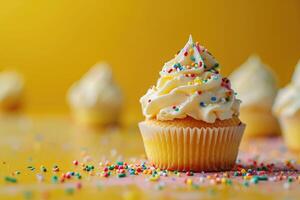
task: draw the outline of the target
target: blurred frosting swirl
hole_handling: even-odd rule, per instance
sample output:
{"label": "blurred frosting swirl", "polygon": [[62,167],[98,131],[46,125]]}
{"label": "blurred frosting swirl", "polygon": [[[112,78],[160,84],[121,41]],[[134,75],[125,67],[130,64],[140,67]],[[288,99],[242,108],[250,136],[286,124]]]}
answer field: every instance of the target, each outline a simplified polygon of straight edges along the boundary
{"label": "blurred frosting swirl", "polygon": [[110,112],[118,111],[122,105],[122,95],[121,91],[118,86],[114,83],[111,69],[108,64],[104,63],[98,63],[87,72],[79,81],[74,83],[70,89],[68,95],[69,104],[72,108],[81,109],[97,109],[106,110]]}
{"label": "blurred frosting swirl", "polygon": [[257,55],[252,55],[254,56],[249,57],[247,61],[243,64],[229,76],[230,81],[231,79],[232,86],[238,94],[238,98],[242,100],[241,107],[252,106],[256,106],[264,108],[271,111],[277,91],[277,81],[275,76],[273,72],[267,65],[265,65]]}
{"label": "blurred frosting swirl", "polygon": [[210,123],[214,123],[216,119],[224,120],[232,118],[234,115],[238,115],[240,101],[236,98],[233,90],[231,89],[230,82],[227,78],[222,78],[222,77],[218,70],[218,63],[210,53],[202,46],[201,46],[196,42],[195,44],[191,36],[182,50],[171,60],[164,65],[156,85],[149,89],[145,95],[140,100],[144,116],[148,119],[155,118],[158,120],[169,120],[191,117],[197,120],[201,120]]}
{"label": "blurred frosting swirl", "polygon": [[294,74],[290,83],[285,87],[279,90],[278,94],[275,101],[273,109],[274,113],[279,116],[285,116],[289,117],[298,114],[300,114],[300,60],[299,60],[295,70]]}
{"label": "blurred frosting swirl", "polygon": [[0,73],[0,100],[1,102],[6,101],[17,101],[23,93],[24,85],[23,77],[16,72],[14,71],[5,71]]}

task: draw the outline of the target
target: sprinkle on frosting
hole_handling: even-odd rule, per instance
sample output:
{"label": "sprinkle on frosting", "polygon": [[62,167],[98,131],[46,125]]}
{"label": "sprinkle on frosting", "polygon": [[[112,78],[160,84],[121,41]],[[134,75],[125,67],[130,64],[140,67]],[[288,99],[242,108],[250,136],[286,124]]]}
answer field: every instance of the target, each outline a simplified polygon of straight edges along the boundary
{"label": "sprinkle on frosting", "polygon": [[[179,51],[175,58],[164,64],[156,85],[150,89],[148,91],[140,100],[142,105],[143,113],[147,118],[155,118],[159,120],[168,120],[184,118],[188,116],[197,120],[201,120],[212,124],[217,119],[223,120],[231,118],[236,115],[238,115],[240,101],[236,99],[230,85],[230,81],[226,78],[223,78],[219,72],[219,64],[208,50],[199,44],[198,42],[194,43],[191,36],[183,49]],[[172,109],[175,104],[177,110]],[[220,101],[225,98],[227,101]]]}

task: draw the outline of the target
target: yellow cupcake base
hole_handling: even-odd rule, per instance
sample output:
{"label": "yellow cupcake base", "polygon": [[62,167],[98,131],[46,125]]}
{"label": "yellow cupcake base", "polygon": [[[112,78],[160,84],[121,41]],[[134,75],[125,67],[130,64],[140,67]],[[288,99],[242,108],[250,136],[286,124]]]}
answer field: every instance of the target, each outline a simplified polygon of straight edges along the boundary
{"label": "yellow cupcake base", "polygon": [[300,152],[300,116],[297,116],[293,117],[284,117],[280,119],[280,124],[281,124],[284,141],[288,148],[294,151]]}
{"label": "yellow cupcake base", "polygon": [[255,108],[243,108],[241,109],[240,110],[240,118],[246,125],[247,123],[247,128],[245,129],[244,138],[258,137],[269,136],[275,136],[280,135],[280,128],[279,123],[276,118],[272,115],[271,111],[263,110]]}
{"label": "yellow cupcake base", "polygon": [[207,171],[216,171],[229,170],[234,166],[238,152],[240,142],[246,125],[241,124],[233,126],[213,128],[209,127],[204,128],[194,127],[187,127],[185,128],[173,126],[160,126],[157,124],[145,121],[138,124],[143,138],[145,149],[149,161],[154,163],[158,167],[163,169],[183,171],[192,171],[196,172]]}
{"label": "yellow cupcake base", "polygon": [[72,114],[75,121],[80,125],[88,127],[93,127],[104,126],[117,123],[119,118],[119,113],[115,113],[113,112],[109,113],[97,111],[89,110],[73,110],[73,112]]}
{"label": "yellow cupcake base", "polygon": [[20,110],[22,106],[22,98],[20,97],[10,97],[0,102],[0,112],[2,113],[6,113],[15,112]]}

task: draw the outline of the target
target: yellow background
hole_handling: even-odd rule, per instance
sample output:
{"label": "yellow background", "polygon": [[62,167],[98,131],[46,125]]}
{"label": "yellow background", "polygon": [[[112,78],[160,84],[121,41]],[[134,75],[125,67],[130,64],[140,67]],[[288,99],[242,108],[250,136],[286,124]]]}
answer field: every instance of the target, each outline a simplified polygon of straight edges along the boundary
{"label": "yellow background", "polygon": [[64,112],[68,110],[65,98],[66,91],[72,83],[76,80],[94,64],[99,61],[106,60],[112,65],[116,80],[120,85],[124,92],[126,100],[126,110],[131,113],[139,112],[138,98],[157,80],[158,73],[164,62],[173,57],[174,53],[184,46],[190,33],[198,41],[209,49],[221,63],[223,73],[227,75],[250,55],[255,52],[259,54],[265,62],[269,64],[279,76],[279,82],[281,86],[288,82],[297,61],[300,57],[300,1],[296,0],[258,0],[196,1],[129,0],[125,1],[99,0],[53,0],[49,1],[33,0],[16,0],[6,1],[2,0],[0,4],[0,69],[15,69],[21,72],[26,80],[26,111],[31,113],[40,112],[49,113]]}

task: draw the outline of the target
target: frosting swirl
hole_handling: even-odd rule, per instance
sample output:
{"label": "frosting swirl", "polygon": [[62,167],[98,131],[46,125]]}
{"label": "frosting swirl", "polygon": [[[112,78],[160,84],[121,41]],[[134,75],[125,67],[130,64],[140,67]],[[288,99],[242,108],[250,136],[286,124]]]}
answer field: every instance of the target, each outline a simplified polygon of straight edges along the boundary
{"label": "frosting swirl", "polygon": [[229,76],[233,88],[237,91],[238,95],[237,97],[241,99],[243,103],[242,103],[241,107],[254,106],[258,106],[266,109],[271,111],[277,91],[277,81],[273,72],[268,66],[263,63],[258,56],[254,55],[250,57],[249,56],[248,60]]}
{"label": "frosting swirl", "polygon": [[101,111],[116,112],[119,110],[122,104],[122,95],[120,90],[118,86],[114,83],[111,68],[105,63],[98,63],[93,67],[77,82],[73,84],[69,91],[68,96],[69,103],[72,108],[81,109],[101,109]]}
{"label": "frosting swirl", "polygon": [[210,123],[214,123],[216,119],[224,120],[238,114],[240,101],[235,98],[234,91],[231,89],[230,82],[227,78],[222,78],[222,77],[218,70],[218,63],[210,53],[202,46],[201,46],[196,42],[195,44],[191,36],[182,50],[170,61],[164,65],[156,85],[149,89],[145,95],[140,100],[144,116],[148,119],[153,118],[160,120],[171,120],[177,118],[181,119],[189,116],[197,120],[201,120]]}
{"label": "frosting swirl", "polygon": [[291,82],[285,87],[279,90],[278,94],[275,101],[273,108],[274,113],[279,116],[281,115],[283,116],[287,116],[289,117],[298,114],[300,114],[300,60],[299,60],[297,65],[293,76]]}

